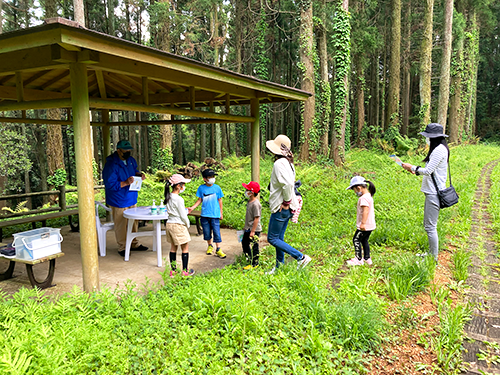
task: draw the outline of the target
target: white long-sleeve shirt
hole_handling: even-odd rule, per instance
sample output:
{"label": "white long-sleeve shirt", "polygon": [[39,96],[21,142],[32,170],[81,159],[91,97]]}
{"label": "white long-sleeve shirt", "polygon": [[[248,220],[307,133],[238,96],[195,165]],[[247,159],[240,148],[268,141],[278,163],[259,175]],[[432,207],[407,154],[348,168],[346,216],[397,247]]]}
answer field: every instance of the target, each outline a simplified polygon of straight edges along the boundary
{"label": "white long-sleeve shirt", "polygon": [[295,182],[295,170],[293,165],[285,158],[279,158],[274,164],[271,176],[270,185],[270,192],[269,203],[272,214],[278,211],[284,201],[291,201],[290,206],[290,210],[296,210],[298,207],[298,202],[296,197],[294,188]]}
{"label": "white long-sleeve shirt", "polygon": [[448,164],[448,151],[446,147],[441,144],[434,149],[430,156],[429,160],[424,168],[420,167],[415,173],[419,175],[423,175],[421,190],[424,194],[437,194],[437,192],[431,176],[433,174],[439,189],[442,190],[446,188]]}
{"label": "white long-sleeve shirt", "polygon": [[184,199],[177,194],[172,193],[169,200],[166,205],[166,209],[168,214],[168,218],[167,223],[176,223],[186,225],[188,229],[190,227],[190,223],[184,203]]}

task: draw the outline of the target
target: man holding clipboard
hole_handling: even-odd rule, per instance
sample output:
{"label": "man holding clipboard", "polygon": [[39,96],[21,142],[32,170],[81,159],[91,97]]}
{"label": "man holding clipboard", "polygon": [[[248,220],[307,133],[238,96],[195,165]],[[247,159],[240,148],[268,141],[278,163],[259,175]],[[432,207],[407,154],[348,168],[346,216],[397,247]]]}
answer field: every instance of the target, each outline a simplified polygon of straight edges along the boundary
{"label": "man holding clipboard", "polygon": [[[106,158],[106,163],[102,172],[102,175],[105,186],[106,203],[112,210],[116,240],[119,246],[119,255],[124,256],[125,250],[127,227],[127,219],[123,217],[123,213],[127,208],[137,207],[138,190],[140,190],[141,182],[145,179],[145,175],[137,170],[137,162],[131,155],[132,146],[128,140],[120,140],[117,145],[117,150],[112,154]],[[139,244],[138,239],[133,239],[131,246],[131,250],[136,251],[144,251],[149,248]],[[133,232],[137,232],[138,226],[137,220],[133,227]]]}

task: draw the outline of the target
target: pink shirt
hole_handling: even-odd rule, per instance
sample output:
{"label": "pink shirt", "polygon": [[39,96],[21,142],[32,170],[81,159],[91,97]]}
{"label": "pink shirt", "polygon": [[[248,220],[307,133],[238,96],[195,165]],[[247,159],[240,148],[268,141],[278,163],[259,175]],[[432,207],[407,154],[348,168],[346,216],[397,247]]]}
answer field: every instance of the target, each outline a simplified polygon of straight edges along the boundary
{"label": "pink shirt", "polygon": [[366,193],[359,198],[357,204],[357,229],[360,229],[361,224],[363,215],[363,207],[368,207],[369,209],[368,216],[367,220],[365,224],[365,231],[372,231],[376,228],[374,210],[374,203],[373,198],[370,193]]}

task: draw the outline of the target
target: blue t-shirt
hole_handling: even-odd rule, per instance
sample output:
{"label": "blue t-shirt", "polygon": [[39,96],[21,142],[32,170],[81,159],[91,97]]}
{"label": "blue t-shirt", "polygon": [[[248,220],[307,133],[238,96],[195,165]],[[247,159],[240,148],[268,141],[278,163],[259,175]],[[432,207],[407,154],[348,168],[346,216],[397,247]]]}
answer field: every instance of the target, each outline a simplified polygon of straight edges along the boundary
{"label": "blue t-shirt", "polygon": [[199,186],[196,193],[197,197],[202,199],[202,203],[201,216],[211,218],[220,218],[221,215],[219,201],[217,200],[225,196],[221,189],[217,184],[213,184],[212,186],[208,186],[205,184]]}

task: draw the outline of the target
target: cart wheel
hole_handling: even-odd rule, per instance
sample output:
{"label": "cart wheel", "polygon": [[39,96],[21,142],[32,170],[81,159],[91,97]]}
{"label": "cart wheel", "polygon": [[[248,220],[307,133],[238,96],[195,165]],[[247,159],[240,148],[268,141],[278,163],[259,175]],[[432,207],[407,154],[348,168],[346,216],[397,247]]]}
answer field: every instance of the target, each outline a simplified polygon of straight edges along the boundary
{"label": "cart wheel", "polygon": [[2,273],[0,273],[0,281],[6,280],[12,278],[12,277],[16,262],[10,260],[9,265],[6,271]]}
{"label": "cart wheel", "polygon": [[29,264],[26,264],[28,277],[32,286],[34,287],[38,287],[40,289],[44,289],[49,287],[52,286],[52,282],[54,274],[55,268],[55,263],[56,259],[51,259],[50,262],[48,274],[45,280],[41,281],[40,282],[36,280],[34,275],[33,272],[33,265]]}
{"label": "cart wheel", "polygon": [[[73,222],[72,218],[73,216],[71,215],[67,217],[69,218],[69,223],[72,232],[79,232],[79,222],[77,219],[76,222]],[[78,218],[78,215],[77,216]]]}

